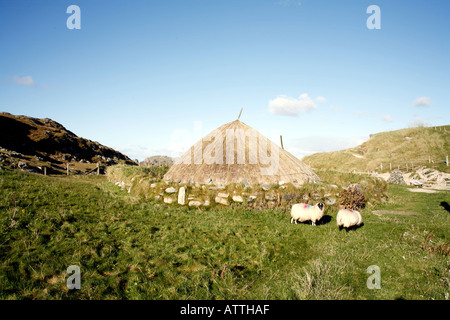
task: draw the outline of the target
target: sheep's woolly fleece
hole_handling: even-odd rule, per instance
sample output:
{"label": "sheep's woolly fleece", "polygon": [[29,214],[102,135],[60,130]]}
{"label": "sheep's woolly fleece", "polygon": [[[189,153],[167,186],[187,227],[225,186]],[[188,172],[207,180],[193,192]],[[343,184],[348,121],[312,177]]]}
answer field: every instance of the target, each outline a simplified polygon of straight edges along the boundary
{"label": "sheep's woolly fleece", "polygon": [[354,226],[358,226],[362,224],[362,217],[360,213],[358,211],[349,209],[340,209],[336,217],[336,221],[338,226],[340,227],[349,228]]}
{"label": "sheep's woolly fleece", "polygon": [[312,221],[312,225],[316,225],[316,221],[320,220],[322,218],[324,213],[323,204],[320,203],[313,206],[302,203],[292,205],[291,214],[291,223],[294,221],[296,225],[298,221],[302,222],[307,221]]}

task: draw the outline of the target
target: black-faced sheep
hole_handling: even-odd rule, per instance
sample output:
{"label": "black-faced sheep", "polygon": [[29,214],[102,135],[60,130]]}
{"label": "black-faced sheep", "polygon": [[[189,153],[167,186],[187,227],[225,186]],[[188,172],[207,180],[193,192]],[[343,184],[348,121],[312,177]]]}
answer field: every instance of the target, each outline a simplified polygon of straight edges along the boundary
{"label": "black-faced sheep", "polygon": [[323,217],[324,213],[324,203],[319,203],[313,206],[302,203],[292,205],[291,214],[291,223],[295,221],[295,224],[297,224],[297,221],[302,222],[307,221],[311,221],[312,225],[316,225],[316,221],[319,221]]}
{"label": "black-faced sheep", "polygon": [[336,217],[337,225],[338,225],[340,230],[344,227],[347,231],[350,228],[357,227],[361,225],[362,223],[362,217],[360,213],[358,211],[349,209],[340,209]]}

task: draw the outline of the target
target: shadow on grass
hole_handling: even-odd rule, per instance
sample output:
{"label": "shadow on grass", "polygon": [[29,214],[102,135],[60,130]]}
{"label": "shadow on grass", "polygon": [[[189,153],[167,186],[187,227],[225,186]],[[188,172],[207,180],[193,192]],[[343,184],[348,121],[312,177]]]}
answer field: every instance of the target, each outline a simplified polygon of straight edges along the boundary
{"label": "shadow on grass", "polygon": [[443,201],[439,204],[448,212],[450,212],[450,205],[445,201]]}
{"label": "shadow on grass", "polygon": [[[328,215],[324,215],[320,220],[316,222],[316,226],[323,225],[329,224],[332,219],[332,217]],[[305,221],[301,222],[299,221],[296,223],[301,224],[312,225],[312,222],[310,221]]]}
{"label": "shadow on grass", "polygon": [[364,222],[362,223],[360,223],[362,224],[358,226],[354,226],[347,228],[346,228],[342,226],[339,227],[339,231],[341,231],[343,229],[347,230],[346,231],[346,232],[351,231],[349,230],[355,231],[360,228],[364,226]]}

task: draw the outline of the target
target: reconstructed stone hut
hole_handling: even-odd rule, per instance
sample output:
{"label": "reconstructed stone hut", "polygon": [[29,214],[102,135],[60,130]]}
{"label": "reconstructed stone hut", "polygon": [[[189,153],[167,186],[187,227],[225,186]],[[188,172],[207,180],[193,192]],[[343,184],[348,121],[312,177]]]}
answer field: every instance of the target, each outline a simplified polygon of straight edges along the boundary
{"label": "reconstructed stone hut", "polygon": [[164,176],[165,180],[183,183],[191,183],[225,185],[232,183],[265,184],[292,183],[297,186],[307,182],[320,182],[319,178],[312,169],[297,158],[262,135],[258,132],[239,120],[236,120],[225,124],[214,130],[197,142],[178,159]]}

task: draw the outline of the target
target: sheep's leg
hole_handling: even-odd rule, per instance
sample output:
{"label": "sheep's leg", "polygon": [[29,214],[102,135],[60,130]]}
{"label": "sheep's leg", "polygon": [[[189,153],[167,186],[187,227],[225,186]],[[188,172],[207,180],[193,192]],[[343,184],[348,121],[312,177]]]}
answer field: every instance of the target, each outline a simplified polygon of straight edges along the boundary
{"label": "sheep's leg", "polygon": [[316,225],[315,221],[312,221],[312,225],[315,226],[316,226]]}

